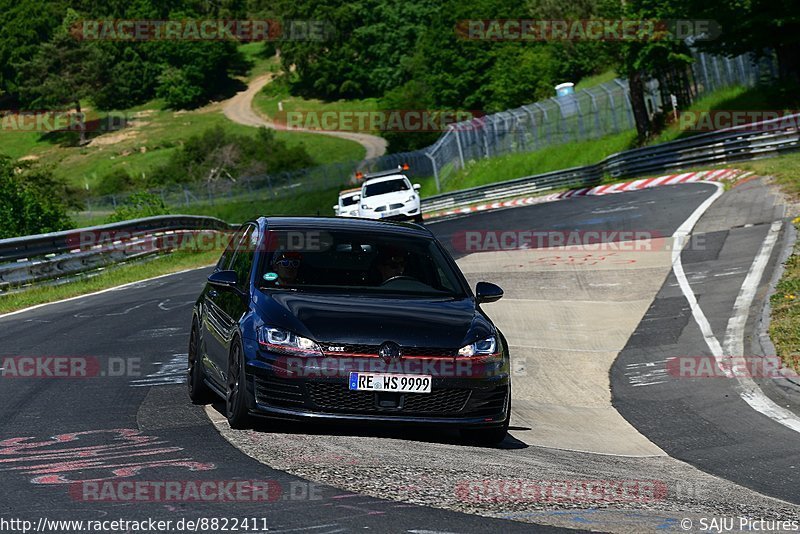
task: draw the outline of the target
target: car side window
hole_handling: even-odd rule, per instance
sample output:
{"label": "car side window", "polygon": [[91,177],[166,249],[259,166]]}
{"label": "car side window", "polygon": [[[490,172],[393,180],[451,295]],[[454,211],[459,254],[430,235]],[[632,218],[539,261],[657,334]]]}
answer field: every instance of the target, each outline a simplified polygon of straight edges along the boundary
{"label": "car side window", "polygon": [[236,271],[239,282],[243,284],[249,283],[249,276],[252,268],[258,237],[254,226],[250,225],[246,229],[239,242],[229,269]]}
{"label": "car side window", "polygon": [[230,267],[232,257],[237,244],[241,241],[243,235],[247,228],[239,228],[231,237],[228,245],[218,261],[216,268],[217,271],[228,270]]}
{"label": "car side window", "polygon": [[443,289],[454,294],[457,290],[453,285],[451,281],[445,274],[443,270],[437,265],[436,269],[437,273],[437,289]]}

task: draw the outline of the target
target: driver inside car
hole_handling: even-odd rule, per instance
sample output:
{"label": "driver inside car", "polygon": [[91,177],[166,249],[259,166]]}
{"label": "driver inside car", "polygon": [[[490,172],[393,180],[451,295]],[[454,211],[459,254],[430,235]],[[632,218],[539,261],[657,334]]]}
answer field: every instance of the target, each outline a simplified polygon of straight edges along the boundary
{"label": "driver inside car", "polygon": [[380,251],[377,260],[377,268],[380,275],[380,283],[384,283],[396,277],[405,275],[406,263],[406,253],[403,251],[394,247],[390,247]]}

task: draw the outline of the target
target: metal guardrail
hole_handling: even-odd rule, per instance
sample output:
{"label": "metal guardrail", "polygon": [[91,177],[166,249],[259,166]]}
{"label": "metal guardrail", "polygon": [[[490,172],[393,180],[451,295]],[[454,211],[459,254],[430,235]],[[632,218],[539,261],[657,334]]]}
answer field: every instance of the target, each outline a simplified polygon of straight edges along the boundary
{"label": "metal guardrail", "polygon": [[229,232],[237,227],[215,218],[198,216],[158,216],[111,224],[58,232],[0,240],[0,290],[81,274],[114,264],[140,260],[153,255],[173,250],[187,240],[176,239],[187,234],[196,242],[200,236],[208,237],[214,234]]}
{"label": "metal guardrail", "polygon": [[[76,248],[76,239],[80,239],[80,233],[93,233],[107,241],[114,236],[125,232],[132,237],[164,231],[193,229],[228,230],[232,228],[230,224],[212,217],[179,215],[181,216],[158,216],[84,228],[0,240],[0,264],[20,259],[40,257],[49,254],[67,251]],[[101,240],[96,243],[101,245]]]}
{"label": "metal guardrail", "polygon": [[634,149],[614,154],[596,164],[540,174],[429,197],[422,200],[423,212],[431,212],[486,201],[570,187],[585,187],[599,184],[604,178],[636,177],[648,174],[703,165],[727,164],[734,162],[773,156],[782,152],[800,149],[800,114],[797,114],[697,135],[649,147]]}

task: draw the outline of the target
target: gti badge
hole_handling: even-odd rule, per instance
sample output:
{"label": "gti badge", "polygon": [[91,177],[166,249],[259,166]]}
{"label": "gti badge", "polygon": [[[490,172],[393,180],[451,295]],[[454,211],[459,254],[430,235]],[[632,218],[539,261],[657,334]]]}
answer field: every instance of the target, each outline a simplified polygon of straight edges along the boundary
{"label": "gti badge", "polygon": [[399,345],[393,342],[388,341],[379,346],[378,354],[387,364],[393,360],[399,360],[402,356],[401,350]]}

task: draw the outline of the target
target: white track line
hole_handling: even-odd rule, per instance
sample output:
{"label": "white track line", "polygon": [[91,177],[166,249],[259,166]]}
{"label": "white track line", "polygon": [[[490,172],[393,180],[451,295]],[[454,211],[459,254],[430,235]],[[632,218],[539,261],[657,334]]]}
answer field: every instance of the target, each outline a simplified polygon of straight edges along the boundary
{"label": "white track line", "polygon": [[[731,356],[741,358],[743,354],[743,336],[747,317],[761,279],[777,239],[782,224],[779,220],[773,223],[763,244],[750,269],[734,304],[734,315],[729,319],[724,340],[725,344],[724,349],[714,334],[709,322],[699,305],[683,269],[681,258],[681,253],[689,234],[701,216],[724,191],[723,184],[716,182],[701,182],[711,184],[717,187],[717,191],[699,206],[695,211],[673,234],[674,242],[672,253],[673,270],[683,293],[689,304],[694,318],[710,350],[718,363],[722,363],[726,353]],[[769,399],[751,378],[737,374],[730,375],[737,379],[739,385],[738,392],[741,398],[755,410],[794,431],[800,432],[800,418],[792,412],[779,406]],[[721,369],[730,367],[720,365]]]}
{"label": "white track line", "polygon": [[722,184],[713,182],[704,182],[716,186],[716,191],[700,205],[684,223],[677,229],[673,235],[672,264],[674,272],[682,291],[690,306],[692,314],[713,354],[722,354],[722,348],[714,335],[709,322],[701,309],[693,292],[684,271],[681,260],[681,253],[685,245],[686,240],[698,220],[716,199],[723,194],[724,188]]}
{"label": "white track line", "polygon": [[[745,279],[734,305],[734,314],[728,322],[724,341],[724,350],[735,359],[742,359],[744,348],[744,330],[749,310],[768,262],[782,226],[782,221],[775,221],[771,226],[768,234]],[[739,385],[739,396],[754,409],[796,432],[800,432],[800,417],[790,411],[778,405],[768,397],[764,393],[751,377],[746,374],[734,373]],[[747,369],[739,366],[733,368]]]}
{"label": "white track line", "polygon": [[56,301],[44,303],[25,308],[4,314],[0,314],[0,319],[38,309],[47,306],[77,300],[126,288],[133,285],[151,281],[170,276],[173,276],[211,267],[213,264],[192,268],[153,277],[142,280],[131,282],[94,292],[76,296]]}

